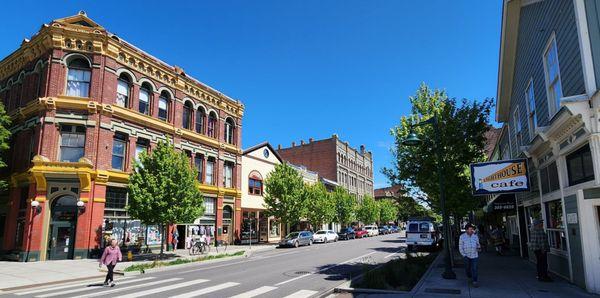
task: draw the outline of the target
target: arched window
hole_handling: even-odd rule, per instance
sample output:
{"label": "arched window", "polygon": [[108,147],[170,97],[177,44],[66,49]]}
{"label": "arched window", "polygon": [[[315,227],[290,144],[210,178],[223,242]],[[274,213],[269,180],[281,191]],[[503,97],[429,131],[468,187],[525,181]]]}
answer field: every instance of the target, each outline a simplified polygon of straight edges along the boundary
{"label": "arched window", "polygon": [[90,84],[91,74],[91,68],[87,60],[80,58],[76,58],[68,62],[67,90],[67,95],[70,96],[85,97],[89,97]]}
{"label": "arched window", "polygon": [[196,110],[196,118],[195,125],[195,129],[197,133],[205,134],[205,126],[206,114],[204,108],[200,107]]}
{"label": "arched window", "polygon": [[168,112],[170,101],[170,95],[168,92],[164,91],[160,94],[158,105],[158,118],[164,121],[168,121]]}
{"label": "arched window", "polygon": [[129,107],[129,102],[131,86],[131,81],[127,75],[121,74],[117,82],[117,92],[116,103],[118,106],[125,107]]}
{"label": "arched window", "polygon": [[140,89],[139,96],[139,101],[138,110],[139,112],[147,115],[149,114],[152,88],[149,84],[145,83],[143,83]]}
{"label": "arched window", "polygon": [[183,111],[182,120],[183,128],[187,129],[191,129],[192,117],[192,112],[193,108],[191,103],[190,101],[186,101],[183,107]]}
{"label": "arched window", "polygon": [[226,122],[225,123],[224,136],[225,134],[225,141],[230,144],[234,144],[234,132],[235,124],[232,118],[227,118]]}
{"label": "arched window", "polygon": [[223,219],[227,219],[231,220],[233,215],[233,211],[231,207],[229,205],[225,205],[223,208]]}
{"label": "arched window", "polygon": [[216,138],[216,130],[217,120],[217,116],[214,112],[210,112],[208,117],[207,134],[207,135],[211,137]]}
{"label": "arched window", "polygon": [[259,172],[254,171],[249,175],[248,182],[248,193],[251,195],[262,195],[263,193],[263,184],[262,177]]}

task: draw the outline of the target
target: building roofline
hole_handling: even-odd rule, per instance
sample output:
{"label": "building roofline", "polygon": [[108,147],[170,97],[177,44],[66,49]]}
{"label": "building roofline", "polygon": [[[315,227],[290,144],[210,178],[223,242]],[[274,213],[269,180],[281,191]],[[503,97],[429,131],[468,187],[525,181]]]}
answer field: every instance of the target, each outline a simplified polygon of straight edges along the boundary
{"label": "building roofline", "polygon": [[272,146],[268,141],[265,141],[248,148],[244,150],[243,149],[242,155],[246,155],[259,149],[266,146],[274,153],[276,158],[282,163],[284,162],[283,160],[277,151]]}
{"label": "building roofline", "polygon": [[497,87],[496,108],[496,122],[507,122],[510,106],[510,98],[512,94],[512,88],[514,73],[516,51],[517,47],[519,23],[520,19],[521,0],[503,0],[503,5],[501,31]]}

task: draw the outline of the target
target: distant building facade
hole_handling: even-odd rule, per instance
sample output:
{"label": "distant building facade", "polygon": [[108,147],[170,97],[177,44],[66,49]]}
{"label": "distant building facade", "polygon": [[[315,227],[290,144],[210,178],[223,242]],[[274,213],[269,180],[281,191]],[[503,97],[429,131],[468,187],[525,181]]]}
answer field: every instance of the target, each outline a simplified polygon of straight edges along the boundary
{"label": "distant building facade", "polygon": [[323,179],[325,184],[330,188],[338,185],[346,189],[350,193],[355,195],[360,198],[366,195],[373,196],[373,167],[372,152],[366,151],[363,145],[358,150],[353,148],[346,142],[341,141],[335,133],[331,138],[320,140],[314,140],[311,138],[307,143],[302,140],[298,146],[294,141],[291,147],[287,148],[278,147],[277,151],[284,160],[293,164],[305,166],[308,170],[316,172]]}

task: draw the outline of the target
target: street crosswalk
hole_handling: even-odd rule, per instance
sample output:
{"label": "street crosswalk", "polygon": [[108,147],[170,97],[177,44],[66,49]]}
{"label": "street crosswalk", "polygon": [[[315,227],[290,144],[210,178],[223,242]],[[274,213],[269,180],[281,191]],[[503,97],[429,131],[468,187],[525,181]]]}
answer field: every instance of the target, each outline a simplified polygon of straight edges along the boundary
{"label": "street crosswalk", "polygon": [[186,280],[180,277],[165,278],[141,276],[143,277],[126,277],[118,279],[115,287],[104,287],[101,283],[85,282],[76,282],[65,284],[22,290],[10,293],[17,296],[42,298],[59,297],[80,298],[103,297],[129,298],[150,297],[190,298],[208,295],[215,297],[248,298],[266,296],[292,298],[307,298],[315,296],[319,291],[304,289],[300,290],[296,289],[290,290],[275,286],[266,286],[256,287],[252,285],[245,285],[235,282],[212,282],[206,279],[200,279]]}

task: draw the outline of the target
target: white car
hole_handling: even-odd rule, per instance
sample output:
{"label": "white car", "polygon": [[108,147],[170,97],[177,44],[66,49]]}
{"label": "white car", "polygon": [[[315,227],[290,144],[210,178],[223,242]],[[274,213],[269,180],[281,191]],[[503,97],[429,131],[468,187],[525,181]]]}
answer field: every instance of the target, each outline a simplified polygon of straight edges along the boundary
{"label": "white car", "polygon": [[370,236],[375,236],[379,235],[378,225],[368,225],[363,228],[368,232],[369,237]]}
{"label": "white car", "polygon": [[327,243],[331,241],[337,242],[338,238],[339,238],[336,232],[329,230],[320,230],[313,234],[313,243],[319,243],[319,242],[323,243]]}

